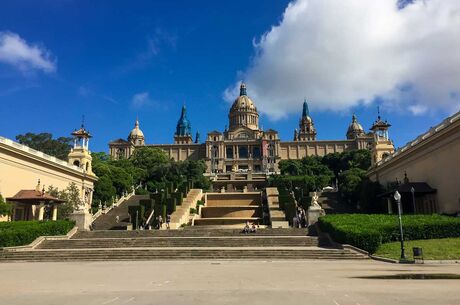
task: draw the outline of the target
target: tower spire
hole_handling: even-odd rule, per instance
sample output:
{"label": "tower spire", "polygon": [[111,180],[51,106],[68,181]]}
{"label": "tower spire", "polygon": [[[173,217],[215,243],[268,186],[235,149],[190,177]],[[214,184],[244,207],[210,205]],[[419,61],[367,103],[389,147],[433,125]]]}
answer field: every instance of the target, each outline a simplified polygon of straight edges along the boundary
{"label": "tower spire", "polygon": [[306,98],[304,98],[303,109],[302,114],[302,118],[304,118],[308,116],[309,116],[309,109],[308,104]]}

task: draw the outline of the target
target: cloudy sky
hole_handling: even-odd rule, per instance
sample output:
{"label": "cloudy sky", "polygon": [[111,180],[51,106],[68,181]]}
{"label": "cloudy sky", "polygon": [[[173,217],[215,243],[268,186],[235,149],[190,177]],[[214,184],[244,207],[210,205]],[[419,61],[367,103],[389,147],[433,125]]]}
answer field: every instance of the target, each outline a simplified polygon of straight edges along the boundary
{"label": "cloudy sky", "polygon": [[182,104],[186,104],[193,131],[200,131],[203,139],[207,131],[224,129],[230,104],[236,98],[238,85],[242,80],[247,83],[248,95],[253,99],[262,115],[261,121],[264,128],[278,129],[283,140],[290,140],[297,125],[303,99],[307,98],[320,139],[343,139],[353,112],[367,129],[377,115],[377,106],[393,126],[390,135],[398,147],[460,109],[460,0],[395,1],[387,0],[360,0],[234,1],[225,4],[215,1],[137,1],[133,2],[95,1],[38,1],[16,1],[1,5],[0,18],[0,135],[11,138],[24,132],[51,132],[57,136],[66,135],[80,124],[82,114],[94,136],[93,151],[107,151],[107,141],[127,136],[138,115],[148,143],[170,143]]}

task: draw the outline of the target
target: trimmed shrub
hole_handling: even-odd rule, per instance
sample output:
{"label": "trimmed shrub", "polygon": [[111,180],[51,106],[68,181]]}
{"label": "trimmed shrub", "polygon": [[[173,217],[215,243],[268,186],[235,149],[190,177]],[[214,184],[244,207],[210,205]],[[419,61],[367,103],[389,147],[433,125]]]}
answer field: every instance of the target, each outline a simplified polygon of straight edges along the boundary
{"label": "trimmed shrub", "polygon": [[[381,244],[400,240],[398,218],[394,215],[372,214],[331,214],[320,218],[318,223],[322,231],[329,233],[334,240],[340,243],[347,243],[365,250],[371,253],[375,252]],[[460,218],[434,214],[432,215],[403,215],[402,220],[405,240],[432,239],[437,238],[460,237]]]}
{"label": "trimmed shrub", "polygon": [[169,198],[167,201],[167,212],[168,214],[172,214],[176,209],[176,198]]}
{"label": "trimmed shrub", "polygon": [[145,210],[144,206],[140,205],[138,206],[129,206],[128,208],[128,212],[131,218],[131,222],[133,226],[133,229],[137,229],[140,225],[140,223],[146,220],[144,216]]}
{"label": "trimmed shrub", "polygon": [[294,202],[292,201],[290,201],[285,203],[284,208],[286,220],[288,221],[290,225],[293,225],[293,219],[296,214],[296,206]]}
{"label": "trimmed shrub", "polygon": [[176,205],[181,205],[183,200],[183,194],[180,192],[176,192],[171,194],[171,197],[176,199]]}
{"label": "trimmed shrub", "polygon": [[30,243],[40,236],[66,235],[74,226],[76,224],[72,221],[64,220],[59,221],[24,221],[4,222],[0,223],[0,247],[20,246],[29,244]]}

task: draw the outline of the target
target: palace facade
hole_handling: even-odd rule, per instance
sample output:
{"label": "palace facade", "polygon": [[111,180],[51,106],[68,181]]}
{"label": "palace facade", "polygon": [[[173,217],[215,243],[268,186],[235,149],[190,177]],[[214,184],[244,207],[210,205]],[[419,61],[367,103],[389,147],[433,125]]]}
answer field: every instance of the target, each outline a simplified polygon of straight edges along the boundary
{"label": "palace facade", "polygon": [[139,122],[136,118],[135,126],[126,140],[121,138],[109,143],[109,153],[113,159],[129,158],[136,148],[147,146],[161,149],[176,161],[191,160],[205,160],[208,173],[248,172],[273,173],[278,172],[278,164],[280,160],[295,159],[300,159],[307,156],[322,156],[331,153],[362,149],[368,149],[373,151],[373,162],[377,162],[394,151],[393,144],[389,138],[388,133],[389,124],[379,116],[371,128],[371,132],[366,133],[354,114],[346,132],[346,139],[336,140],[317,140],[317,132],[308,108],[308,102],[304,101],[298,129],[295,129],[292,141],[281,141],[278,132],[272,129],[262,130],[259,126],[259,115],[256,105],[247,94],[246,84],[241,84],[239,96],[235,100],[230,109],[228,117],[229,123],[223,132],[215,130],[208,133],[205,142],[201,144],[199,132],[192,138],[191,124],[186,115],[186,107],[182,107],[181,115],[177,123],[174,139],[174,144],[145,144],[145,137],[139,126]]}

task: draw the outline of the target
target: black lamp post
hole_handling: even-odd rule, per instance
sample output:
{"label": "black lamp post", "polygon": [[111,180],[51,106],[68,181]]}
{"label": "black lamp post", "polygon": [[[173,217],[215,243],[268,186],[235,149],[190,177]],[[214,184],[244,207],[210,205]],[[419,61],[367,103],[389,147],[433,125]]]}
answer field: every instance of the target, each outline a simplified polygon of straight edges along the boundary
{"label": "black lamp post", "polygon": [[401,256],[400,259],[402,260],[406,260],[404,246],[404,242],[403,231],[401,213],[401,196],[399,192],[397,191],[395,191],[394,195],[394,199],[396,200],[398,208],[399,227],[400,231],[401,252]]}

